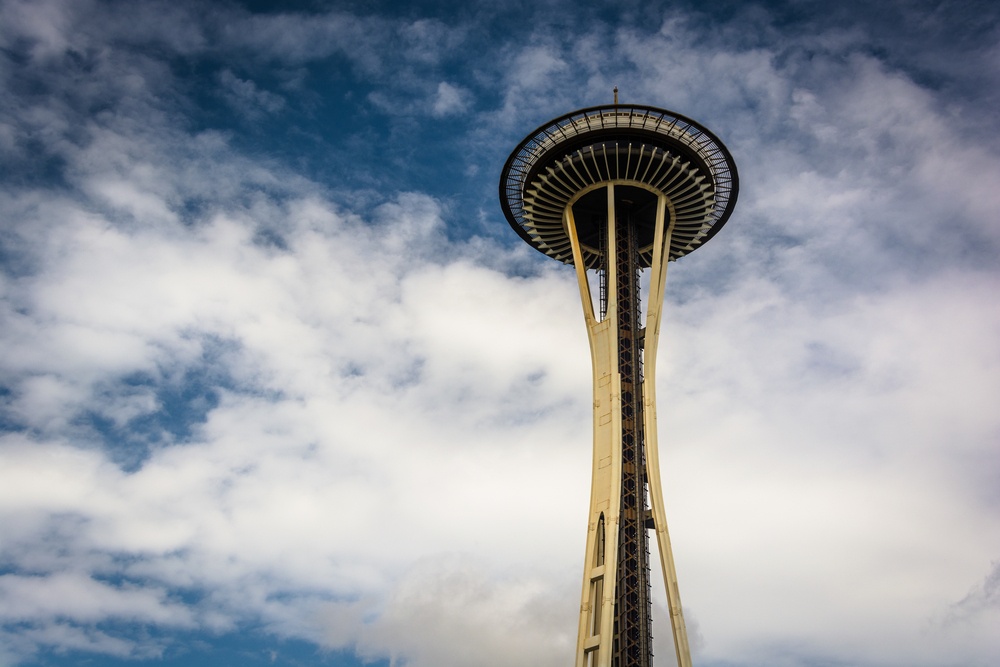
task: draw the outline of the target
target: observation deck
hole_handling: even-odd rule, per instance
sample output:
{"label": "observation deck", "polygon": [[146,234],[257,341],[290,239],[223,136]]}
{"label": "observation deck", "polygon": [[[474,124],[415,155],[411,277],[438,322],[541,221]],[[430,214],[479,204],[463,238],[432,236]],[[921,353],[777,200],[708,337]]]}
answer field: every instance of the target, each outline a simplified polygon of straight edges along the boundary
{"label": "observation deck", "polygon": [[[541,252],[564,263],[573,264],[571,241],[562,219],[566,205],[581,206],[576,218],[585,268],[600,268],[602,255],[599,242],[601,214],[585,215],[592,206],[601,207],[600,196],[587,201],[587,194],[609,183],[666,195],[673,230],[667,259],[674,260],[695,250],[716,234],[730,217],[738,194],[738,176],[732,156],[716,136],[693,120],[657,107],[618,104],[581,109],[555,119],[535,130],[516,147],[504,166],[499,188],[500,200],[507,220],[520,237]],[[640,268],[652,264],[653,214],[642,216],[641,208],[655,208],[655,196],[637,202],[636,227]]]}

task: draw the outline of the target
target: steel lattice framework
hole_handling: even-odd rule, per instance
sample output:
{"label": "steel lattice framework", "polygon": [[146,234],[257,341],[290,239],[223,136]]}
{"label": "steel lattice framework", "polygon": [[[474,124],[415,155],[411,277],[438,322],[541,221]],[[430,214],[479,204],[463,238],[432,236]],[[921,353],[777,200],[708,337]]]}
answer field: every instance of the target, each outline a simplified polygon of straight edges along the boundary
{"label": "steel lattice framework", "polygon": [[[545,124],[523,140],[507,160],[500,182],[500,199],[508,222],[523,239],[543,253],[576,268],[591,347],[594,376],[594,462],[576,663],[577,667],[647,667],[652,664],[649,528],[655,531],[665,583],[678,665],[691,664],[663,504],[658,458],[655,409],[655,364],[667,263],[697,249],[718,232],[731,215],[738,193],[738,176],[731,155],[712,133],[688,118],[654,107],[617,104],[578,110]],[[650,269],[650,292],[643,325],[639,288],[641,270]],[[595,313],[586,270],[600,273],[599,311]]]}

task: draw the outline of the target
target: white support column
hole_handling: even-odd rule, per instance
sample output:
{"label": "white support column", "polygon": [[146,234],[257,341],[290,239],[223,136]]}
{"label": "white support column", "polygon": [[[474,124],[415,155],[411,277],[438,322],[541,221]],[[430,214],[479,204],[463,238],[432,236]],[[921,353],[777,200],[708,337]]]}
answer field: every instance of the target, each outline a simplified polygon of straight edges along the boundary
{"label": "white support column", "polygon": [[[668,607],[678,667],[691,667],[690,652],[667,525],[661,481],[658,448],[655,389],[656,359],[662,314],[665,283],[671,237],[675,218],[669,199],[661,194],[658,201],[656,219],[643,356],[644,360],[643,404],[646,464],[651,508],[666,588]],[[667,217],[672,222],[664,228]]]}
{"label": "white support column", "polygon": [[[617,576],[619,514],[621,499],[621,383],[617,366],[615,316],[617,306],[615,296],[609,295],[608,311],[604,320],[597,321],[571,205],[564,210],[564,223],[571,239],[573,254],[592,356],[594,413],[593,472],[576,660],[576,667],[610,667],[613,641],[615,588]],[[609,227],[609,244],[614,242],[614,185],[608,185]],[[614,271],[614,258],[611,252],[608,270]]]}

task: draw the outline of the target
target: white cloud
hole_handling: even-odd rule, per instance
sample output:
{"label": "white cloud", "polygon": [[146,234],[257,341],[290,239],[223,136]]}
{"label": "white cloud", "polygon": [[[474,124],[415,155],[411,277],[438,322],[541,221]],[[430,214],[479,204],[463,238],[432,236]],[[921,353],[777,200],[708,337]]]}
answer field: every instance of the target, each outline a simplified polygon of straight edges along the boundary
{"label": "white cloud", "polygon": [[465,112],[469,105],[469,92],[463,89],[442,81],[439,83],[432,107],[432,114],[438,117]]}
{"label": "white cloud", "polygon": [[[991,472],[969,478],[969,470],[991,457],[996,420],[986,405],[998,394],[996,336],[1000,321],[981,312],[982,301],[992,290],[982,275],[961,274],[843,303],[821,305],[786,299],[752,278],[710,302],[695,299],[668,312],[663,439],[674,443],[665,474],[685,599],[701,614],[711,609],[712,623],[706,630],[706,657],[720,659],[735,653],[765,657],[769,646],[788,633],[819,637],[824,627],[838,627],[838,638],[806,648],[818,657],[836,655],[839,640],[868,655],[878,655],[891,636],[885,659],[904,659],[909,664],[937,664],[963,643],[925,628],[967,585],[969,574],[994,557],[1000,543],[984,537],[993,526],[996,502],[983,495]],[[773,615],[760,614],[762,598]],[[794,618],[779,611],[797,609]],[[905,611],[894,604],[906,599]]]}
{"label": "white cloud", "polygon": [[239,112],[252,119],[268,114],[280,112],[285,105],[285,100],[281,96],[259,88],[253,81],[239,78],[229,70],[225,69],[218,75],[226,100]]}
{"label": "white cloud", "polygon": [[460,27],[454,27],[435,19],[418,19],[412,22],[401,24],[398,28],[398,32],[404,44],[404,52],[407,60],[426,63],[432,65],[440,63],[445,56],[458,48],[465,37],[464,30]]}
{"label": "white cloud", "polygon": [[41,577],[6,575],[0,576],[0,597],[3,601],[2,616],[5,621],[24,622],[58,617],[79,622],[97,622],[109,619],[127,619],[131,621],[148,622],[169,626],[193,626],[190,610],[180,603],[165,603],[164,592],[147,587],[133,590],[112,586],[77,573],[61,573]]}
{"label": "white cloud", "polygon": [[[447,229],[458,216],[440,196],[390,190],[378,196],[320,184],[275,161],[242,155],[225,131],[193,131],[169,99],[183,90],[157,57],[81,48],[108,39],[90,23],[70,31],[67,5],[4,4],[9,34],[31,35],[39,62],[79,45],[93,68],[85,83],[45,70],[65,96],[22,96],[4,106],[5,150],[29,163],[28,136],[62,165],[60,185],[11,187],[1,198],[11,259],[2,284],[0,355],[8,432],[0,440],[0,522],[5,572],[0,582],[10,663],[43,647],[137,657],[155,656],[168,644],[106,629],[104,619],[220,633],[247,625],[412,665],[461,665],[472,645],[488,664],[563,664],[573,647],[590,456],[588,352],[572,274],[563,267],[532,264],[525,251]],[[977,257],[992,248],[997,155],[915,79],[856,50],[859,35],[836,30],[818,35],[810,59],[787,44],[722,44],[667,16],[662,30],[596,30],[565,41],[541,27],[525,50],[503,41],[494,70],[475,59],[469,76],[437,70],[467,33],[437,21],[397,22],[346,15],[246,17],[222,31],[217,9],[164,45],[180,54],[261,51],[260,61],[298,64],[336,54],[350,59],[385,100],[411,89],[423,91],[420,111],[445,116],[469,111],[476,88],[488,80],[500,110],[477,115],[468,140],[491,146],[515,141],[544,112],[618,85],[707,122],[734,149],[745,185],[737,214],[711,245],[671,267],[661,368],[660,418],[671,529],[699,660],[802,664],[805,660],[892,664],[983,663],[995,654],[996,442],[1000,368],[995,269]],[[222,67],[221,79],[242,102],[278,115],[291,109],[240,69]],[[137,452],[126,466],[115,456],[120,439]],[[81,113],[78,99],[102,105],[115,113]],[[389,57],[408,63],[403,74],[383,67]]]}
{"label": "white cloud", "polygon": [[22,38],[30,41],[30,50],[33,56],[40,57],[62,54],[67,46],[66,34],[69,30],[69,22],[60,3],[55,1],[39,2],[29,2],[25,0],[16,0],[0,6],[0,25],[6,26],[0,33],[0,38],[6,46],[12,47],[15,40]]}
{"label": "white cloud", "polygon": [[[574,336],[579,356],[587,349],[573,317],[551,319],[553,313],[577,314],[571,286],[550,272],[514,282],[496,271],[475,266],[444,238],[439,205],[426,196],[403,194],[375,209],[367,222],[312,194],[183,224],[170,201],[191,176],[181,171],[165,172],[147,154],[138,169],[120,170],[115,188],[88,185],[103,178],[98,168],[84,181],[108,216],[89,214],[77,202],[38,203],[30,215],[46,218],[57,234],[29,237],[38,270],[28,279],[9,284],[9,303],[22,303],[5,347],[15,401],[8,408],[38,436],[7,436],[0,513],[12,523],[29,514],[33,525],[10,533],[9,557],[22,567],[43,567],[43,575],[19,581],[18,595],[42,599],[72,564],[92,563],[96,574],[119,572],[153,605],[166,589],[211,591],[192,613],[198,624],[221,628],[257,615],[292,635],[310,635],[308,618],[271,598],[276,591],[301,597],[358,596],[376,606],[412,560],[457,549],[523,563],[524,546],[509,535],[534,537],[537,550],[562,544],[544,529],[518,530],[519,519],[542,501],[533,495],[496,505],[512,484],[531,480],[529,461],[554,459],[570,440],[558,417],[570,410],[569,397],[585,391],[586,369],[567,369],[540,352],[537,344]],[[138,469],[126,474],[96,449],[82,451],[72,444],[74,416],[88,410],[122,423],[162,407],[150,389],[107,394],[106,388],[137,372],[149,376],[155,390],[178,367],[198,367],[210,340],[229,341],[219,370],[236,381],[187,443],[152,451]],[[99,606],[100,596],[81,596],[95,618],[129,609],[154,624],[160,617],[127,604]],[[469,546],[455,525],[497,525],[503,538],[480,532]],[[59,526],[59,547],[39,562],[37,540]],[[257,244],[255,230],[265,226],[281,231],[282,247]],[[553,450],[541,453],[525,433],[540,424]],[[128,565],[110,563],[100,554],[131,554]],[[431,650],[377,643],[377,651]],[[515,321],[501,316],[496,303],[521,313]],[[549,475],[538,472],[533,486],[546,490]],[[582,488],[586,471],[583,456],[575,471]],[[511,418],[519,406],[531,412],[527,419]],[[586,439],[584,425],[572,432]]]}

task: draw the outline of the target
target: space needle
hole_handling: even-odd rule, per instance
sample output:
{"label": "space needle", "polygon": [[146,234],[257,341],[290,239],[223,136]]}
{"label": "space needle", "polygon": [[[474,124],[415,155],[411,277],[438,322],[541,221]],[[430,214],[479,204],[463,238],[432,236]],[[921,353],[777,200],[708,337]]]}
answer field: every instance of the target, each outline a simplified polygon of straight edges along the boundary
{"label": "space needle", "polygon": [[[649,667],[652,663],[651,583],[649,557],[650,531],[658,546],[678,666],[692,665],[664,507],[657,439],[655,373],[667,264],[699,248],[719,231],[731,215],[738,195],[738,175],[732,156],[719,139],[701,124],[673,112],[650,106],[618,104],[616,88],[614,104],[576,110],[540,126],[517,145],[504,165],[498,192],[506,219],[523,240],[549,257],[575,267],[590,345],[593,374],[593,469],[575,666],[580,667]],[[648,272],[648,295],[644,306],[639,294],[643,271]],[[588,271],[599,292],[595,300]]]}

